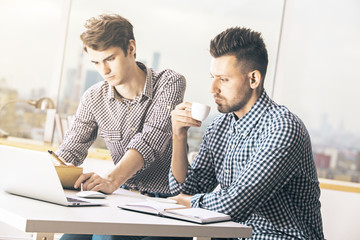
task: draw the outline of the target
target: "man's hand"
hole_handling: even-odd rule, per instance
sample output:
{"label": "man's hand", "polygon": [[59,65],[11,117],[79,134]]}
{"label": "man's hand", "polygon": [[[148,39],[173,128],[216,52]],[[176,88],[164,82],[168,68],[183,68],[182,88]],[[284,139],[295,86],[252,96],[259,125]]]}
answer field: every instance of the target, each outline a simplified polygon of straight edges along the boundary
{"label": "man's hand", "polygon": [[75,183],[74,188],[78,189],[81,185],[82,182],[83,184],[83,190],[92,191],[100,191],[104,193],[110,194],[112,193],[120,187],[115,184],[115,183],[92,172],[90,173],[86,173],[81,175]]}
{"label": "man's hand", "polygon": [[171,197],[168,198],[171,199],[178,201],[177,202],[177,203],[188,207],[191,207],[191,199],[192,195],[182,194],[181,192],[181,194]]}
{"label": "man's hand", "polygon": [[74,186],[76,189],[80,187],[83,182],[83,190],[100,191],[105,193],[110,194],[117,190],[119,188],[131,177],[140,169],[144,166],[144,160],[141,154],[137,150],[133,149],[129,149],[122,158],[116,165],[114,169],[104,178],[92,172],[88,173],[82,174],[75,183]]}
{"label": "man's hand", "polygon": [[172,120],[172,125],[173,135],[176,137],[183,138],[187,136],[187,132],[190,127],[200,127],[201,125],[201,121],[196,120],[192,118],[191,111],[188,110],[192,108],[192,104],[188,102],[183,102],[175,107],[175,109],[171,112]]}

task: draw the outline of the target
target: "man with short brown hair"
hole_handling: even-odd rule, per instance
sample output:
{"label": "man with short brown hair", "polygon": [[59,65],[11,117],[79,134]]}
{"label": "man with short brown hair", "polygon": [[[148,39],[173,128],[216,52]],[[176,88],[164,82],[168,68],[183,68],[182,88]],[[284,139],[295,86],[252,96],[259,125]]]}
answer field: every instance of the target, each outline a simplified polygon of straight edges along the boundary
{"label": "man with short brown hair", "polygon": [[[171,112],[183,99],[186,85],[185,78],[172,70],[156,71],[135,60],[136,54],[136,44],[131,23],[127,19],[115,14],[105,14],[89,19],[85,25],[86,29],[81,35],[85,50],[104,80],[94,85],[87,90],[82,97],[73,123],[57,152],[60,157],[75,165],[82,164],[87,155],[87,151],[95,140],[98,134],[104,139],[115,165],[113,170],[104,178],[94,173],[84,173],[76,182],[74,187],[78,188],[82,182],[84,190],[99,191],[110,194],[121,187],[137,190],[145,194],[153,196],[165,197],[170,195],[168,175],[172,151]],[[65,234],[61,239],[92,239],[92,235],[73,235]]]}

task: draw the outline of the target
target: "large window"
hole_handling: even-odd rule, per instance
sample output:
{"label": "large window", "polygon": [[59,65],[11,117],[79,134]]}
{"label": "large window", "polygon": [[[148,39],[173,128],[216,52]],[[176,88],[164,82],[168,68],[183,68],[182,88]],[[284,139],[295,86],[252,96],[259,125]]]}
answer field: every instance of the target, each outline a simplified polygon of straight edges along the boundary
{"label": "large window", "polygon": [[[56,63],[59,55],[57,51],[59,43],[58,39],[61,38],[58,34],[61,27],[62,5],[62,1],[32,0],[33,1],[19,0],[0,0],[0,28],[1,32],[0,45],[0,107],[12,100],[36,100],[42,97],[50,97],[56,103],[57,91],[57,86],[54,74]],[[44,131],[45,114],[39,110],[23,102],[14,102],[3,107],[0,111],[0,128],[9,133],[10,136],[35,139],[39,140],[43,139]]]}
{"label": "large window", "polygon": [[[269,52],[269,66],[265,84],[266,91],[279,103],[285,105],[302,119],[308,128],[312,139],[314,156],[320,177],[359,182],[360,170],[360,110],[358,106],[357,91],[360,82],[356,71],[360,62],[360,14],[360,4],[357,0],[333,1],[257,0],[250,1],[242,0],[185,0],[181,1],[169,0],[140,0],[136,1],[114,0],[97,1],[93,0],[0,0],[0,27],[1,31],[0,46],[0,106],[12,99],[36,100],[41,97],[51,97],[55,103],[58,111],[63,117],[75,114],[81,96],[88,87],[102,79],[83,51],[79,36],[87,19],[102,13],[117,13],[129,19],[133,23],[137,47],[137,60],[157,70],[170,68],[184,75],[187,80],[186,101],[207,103],[213,108],[210,115],[201,128],[191,128],[189,135],[190,151],[197,151],[206,126],[217,113],[215,104],[209,91],[210,85],[209,69],[210,63],[209,42],[215,35],[231,26],[245,26],[262,32]],[[0,111],[0,128],[6,131],[12,136],[39,140],[43,140],[45,114],[29,105],[20,102],[7,105]],[[106,147],[99,138],[94,147]],[[66,39],[65,51],[62,50]]]}
{"label": "large window", "polygon": [[360,80],[358,72],[360,61],[360,2],[355,0],[334,1],[322,0],[315,1],[309,0],[301,1],[287,1],[281,43],[274,94],[275,100],[287,106],[301,117],[308,128],[312,139],[314,157],[320,177],[349,181],[360,182],[360,111],[358,94],[360,86]]}

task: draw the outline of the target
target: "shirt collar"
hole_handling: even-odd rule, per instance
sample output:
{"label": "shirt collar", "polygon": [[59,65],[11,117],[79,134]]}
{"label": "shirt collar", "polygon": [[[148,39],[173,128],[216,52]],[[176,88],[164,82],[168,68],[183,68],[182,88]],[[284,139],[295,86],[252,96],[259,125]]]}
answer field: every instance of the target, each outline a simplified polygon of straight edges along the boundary
{"label": "shirt collar", "polygon": [[252,107],[249,112],[244,115],[241,119],[236,120],[236,119],[233,112],[232,114],[231,127],[232,131],[236,132],[240,132],[245,136],[247,136],[251,131],[253,127],[257,124],[259,120],[266,110],[269,105],[271,100],[270,99],[265,90],[264,89],[262,93],[260,96]]}
{"label": "shirt collar", "polygon": [[146,67],[143,63],[137,62],[138,66],[145,71],[146,69],[146,80],[144,89],[142,95],[144,95],[151,99],[152,99],[153,95],[153,91],[154,79],[155,79],[154,74],[151,68]]}
{"label": "shirt collar", "polygon": [[[136,62],[139,67],[144,71],[146,71],[146,80],[143,92],[142,91],[141,95],[144,95],[151,99],[152,98],[153,86],[154,79],[152,69],[147,67],[142,63],[140,62]],[[111,99],[115,99],[115,95],[116,95],[114,87],[110,85],[108,85],[108,98]]]}
{"label": "shirt collar", "polygon": [[105,81],[108,86],[108,96],[109,100],[114,100],[115,98],[115,91],[114,87],[109,84]]}

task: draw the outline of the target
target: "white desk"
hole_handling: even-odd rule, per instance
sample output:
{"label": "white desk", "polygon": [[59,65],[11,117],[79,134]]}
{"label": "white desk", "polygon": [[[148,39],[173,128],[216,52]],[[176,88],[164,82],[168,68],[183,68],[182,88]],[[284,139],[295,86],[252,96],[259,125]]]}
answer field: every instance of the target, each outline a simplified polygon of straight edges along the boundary
{"label": "white desk", "polygon": [[4,192],[0,189],[0,221],[4,222],[12,226],[25,232],[33,232],[35,240],[49,240],[53,239],[55,233],[92,234],[151,236],[174,236],[193,237],[200,240],[210,239],[211,237],[236,238],[247,238],[251,236],[252,231],[251,227],[246,226],[233,222],[225,222],[202,225],[173,219],[160,217],[120,209],[116,206],[120,203],[132,201],[143,201],[145,196],[139,195],[128,196],[123,194],[122,189],[107,197],[109,204],[105,206],[93,207],[67,207],[13,195]]}

